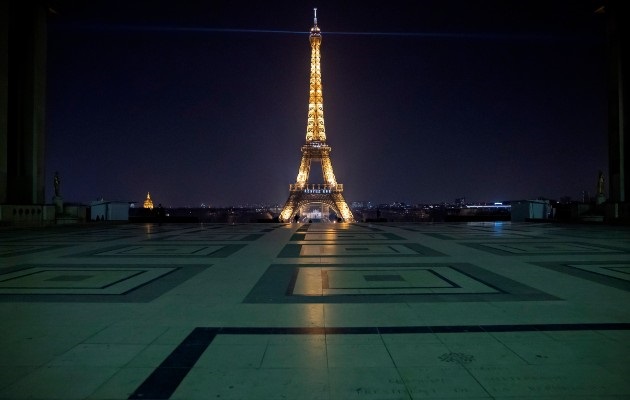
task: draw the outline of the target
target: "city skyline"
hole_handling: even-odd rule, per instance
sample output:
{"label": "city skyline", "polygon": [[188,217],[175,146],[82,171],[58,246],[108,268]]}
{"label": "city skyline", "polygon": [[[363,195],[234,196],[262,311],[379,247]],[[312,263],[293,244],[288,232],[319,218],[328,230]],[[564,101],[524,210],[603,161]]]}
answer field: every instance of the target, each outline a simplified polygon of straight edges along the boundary
{"label": "city skyline", "polygon": [[281,3],[240,8],[223,1],[204,6],[191,1],[175,5],[161,2],[93,2],[79,6],[61,1],[49,17],[47,143],[47,183],[58,170],[63,180],[62,193],[68,201],[86,202],[97,199],[141,201],[148,192],[164,206],[230,205],[250,203],[282,203],[294,177],[307,122],[309,58],[308,30],[312,23],[312,7],[317,6],[322,37],[322,76],[328,138],[338,180],[344,184],[347,201],[436,203],[464,197],[474,202],[570,196],[577,200],[583,190],[594,192],[599,170],[607,172],[605,32],[603,17],[594,13],[596,2],[531,2],[522,5],[488,0],[474,6],[462,1],[426,2],[420,12],[405,2],[372,9],[365,2],[345,5]]}

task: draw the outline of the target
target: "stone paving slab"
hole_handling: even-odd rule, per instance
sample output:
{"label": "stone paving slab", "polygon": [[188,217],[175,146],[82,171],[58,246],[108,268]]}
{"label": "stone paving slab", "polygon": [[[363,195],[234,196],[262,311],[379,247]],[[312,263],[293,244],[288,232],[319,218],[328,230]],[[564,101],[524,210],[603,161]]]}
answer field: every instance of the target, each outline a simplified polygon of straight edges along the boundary
{"label": "stone paving slab", "polygon": [[399,224],[95,224],[70,227],[0,228],[0,399],[344,399],[473,399],[630,398],[630,346],[629,227],[501,222],[497,223]]}

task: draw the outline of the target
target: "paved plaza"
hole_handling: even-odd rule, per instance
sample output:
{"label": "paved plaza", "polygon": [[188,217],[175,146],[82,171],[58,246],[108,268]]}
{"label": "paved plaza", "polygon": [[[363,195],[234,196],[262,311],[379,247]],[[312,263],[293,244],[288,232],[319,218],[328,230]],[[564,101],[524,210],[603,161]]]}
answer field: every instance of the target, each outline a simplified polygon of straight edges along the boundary
{"label": "paved plaza", "polygon": [[630,227],[619,226],[501,223],[421,224],[94,224],[68,227],[0,228],[0,399],[464,399],[629,399],[630,395]]}

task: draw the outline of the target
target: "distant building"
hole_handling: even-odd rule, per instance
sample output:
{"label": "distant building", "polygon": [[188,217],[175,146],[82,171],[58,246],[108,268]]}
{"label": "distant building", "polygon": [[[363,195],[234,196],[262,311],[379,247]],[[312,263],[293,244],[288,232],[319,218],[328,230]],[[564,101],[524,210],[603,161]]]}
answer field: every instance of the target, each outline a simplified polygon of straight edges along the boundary
{"label": "distant building", "polygon": [[148,191],[147,196],[147,197],[144,202],[143,207],[144,208],[149,209],[153,209],[154,207],[153,203],[150,197],[150,193]]}
{"label": "distant building", "polygon": [[127,221],[129,218],[129,202],[109,201],[100,200],[92,202],[90,206],[90,219],[93,221]]}
{"label": "distant building", "polygon": [[549,201],[545,200],[524,200],[522,201],[511,203],[511,221],[521,222],[531,220],[541,220],[548,219],[551,214],[552,209]]}

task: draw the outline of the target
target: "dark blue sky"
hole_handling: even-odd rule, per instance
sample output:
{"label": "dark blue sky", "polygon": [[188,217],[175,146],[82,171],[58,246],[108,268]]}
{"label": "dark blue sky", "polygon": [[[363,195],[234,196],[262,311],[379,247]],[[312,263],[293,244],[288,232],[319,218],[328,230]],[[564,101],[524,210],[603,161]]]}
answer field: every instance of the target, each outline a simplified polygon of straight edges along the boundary
{"label": "dark blue sky", "polygon": [[597,1],[462,1],[446,0],[403,2],[313,2],[147,1],[92,1],[79,4],[58,0],[50,17],[48,42],[47,193],[52,193],[52,175],[58,170],[63,180],[62,194],[67,201],[85,202],[97,199],[141,201],[149,190],[156,201],[166,206],[231,205],[260,202],[285,203],[289,184],[295,182],[306,132],[310,51],[307,32],[312,25],[312,8],[316,6],[323,37],[322,62],[325,121],[335,175],[345,188],[346,200],[399,201],[414,203],[450,201],[459,196],[471,201],[494,201],[543,197],[580,196],[582,190],[594,192],[599,169],[607,172],[605,18],[594,13]]}

